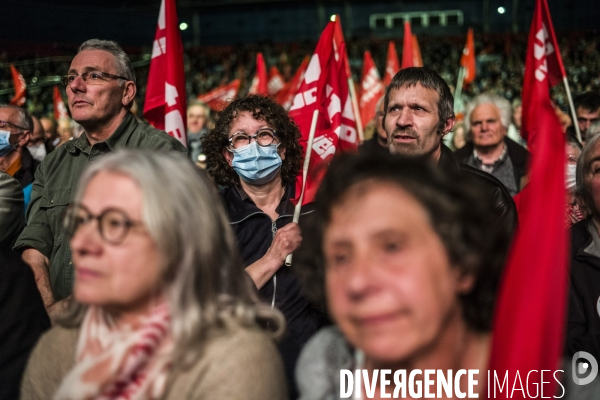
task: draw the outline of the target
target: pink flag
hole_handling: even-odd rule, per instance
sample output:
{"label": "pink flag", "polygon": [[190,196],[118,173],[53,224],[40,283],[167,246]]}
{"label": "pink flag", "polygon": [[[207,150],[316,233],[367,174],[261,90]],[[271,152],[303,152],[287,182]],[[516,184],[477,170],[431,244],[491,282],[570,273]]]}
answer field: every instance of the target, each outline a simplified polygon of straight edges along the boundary
{"label": "pink flag", "polygon": [[10,101],[11,105],[23,106],[26,101],[26,89],[27,85],[23,77],[11,63],[10,68],[14,87],[15,91],[15,95],[13,97]]}
{"label": "pink flag", "polygon": [[235,79],[229,83],[218,87],[208,92],[197,97],[197,98],[205,103],[213,110],[217,111],[221,111],[232,99],[236,97],[239,89],[240,83],[240,79]]}
{"label": "pink flag", "polygon": [[60,90],[58,86],[54,86],[53,93],[54,117],[55,120],[58,121],[62,119],[69,118],[69,115],[61,94]]}
{"label": "pink flag", "polygon": [[399,63],[395,45],[393,41],[390,41],[388,47],[386,66],[383,83],[387,88],[395,75],[400,69],[400,63]]}
{"label": "pink flag", "polygon": [[285,86],[285,82],[282,75],[279,71],[276,66],[272,66],[269,71],[268,83],[267,84],[268,92],[270,96],[274,96],[282,90]]}

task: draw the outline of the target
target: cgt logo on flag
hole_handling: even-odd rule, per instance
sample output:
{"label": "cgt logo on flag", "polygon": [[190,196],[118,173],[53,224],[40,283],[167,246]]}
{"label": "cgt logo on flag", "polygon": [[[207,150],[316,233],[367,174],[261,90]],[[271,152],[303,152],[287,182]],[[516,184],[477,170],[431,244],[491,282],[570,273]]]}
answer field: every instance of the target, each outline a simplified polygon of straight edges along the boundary
{"label": "cgt logo on flag", "polygon": [[548,33],[544,24],[542,24],[542,28],[535,34],[536,41],[534,44],[534,55],[535,59],[539,61],[542,60],[541,64],[537,67],[535,71],[535,75],[536,79],[541,82],[545,80],[548,72],[546,57],[551,54],[555,52],[553,45],[547,39],[549,38]]}

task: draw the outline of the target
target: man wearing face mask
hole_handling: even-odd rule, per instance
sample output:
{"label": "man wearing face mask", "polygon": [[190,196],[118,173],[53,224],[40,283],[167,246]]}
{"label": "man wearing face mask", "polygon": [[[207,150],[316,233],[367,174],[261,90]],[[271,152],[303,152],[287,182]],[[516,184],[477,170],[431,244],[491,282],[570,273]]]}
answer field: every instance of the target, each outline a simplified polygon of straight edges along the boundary
{"label": "man wearing face mask", "polygon": [[11,105],[0,105],[0,170],[17,179],[23,188],[25,209],[27,208],[31,195],[32,185],[34,178],[34,174],[40,162],[33,158],[27,147],[31,137],[31,133],[33,129],[33,122],[32,118],[27,111],[19,107]]}
{"label": "man wearing face mask", "polygon": [[41,163],[47,154],[53,150],[53,147],[50,143],[46,138],[44,128],[38,118],[32,115],[33,125],[33,129],[30,140],[27,145],[27,149],[31,154],[34,159]]}
{"label": "man wearing face mask", "polygon": [[[302,293],[299,281],[289,268],[284,266],[285,257],[298,248],[302,239],[300,226],[292,222],[294,206],[289,199],[294,197],[296,175],[300,170],[302,159],[302,148],[299,142],[301,132],[282,107],[266,97],[250,96],[232,101],[217,117],[215,127],[203,137],[203,146],[207,159],[207,170],[218,184],[224,186],[222,193],[230,223],[236,235],[246,271],[254,283],[261,298],[281,311],[286,318],[287,332],[279,346],[286,369],[291,399],[296,397],[293,375],[297,358],[302,347],[323,323],[324,318],[321,312],[311,307]],[[309,218],[313,209],[309,204],[302,208],[301,224]]]}

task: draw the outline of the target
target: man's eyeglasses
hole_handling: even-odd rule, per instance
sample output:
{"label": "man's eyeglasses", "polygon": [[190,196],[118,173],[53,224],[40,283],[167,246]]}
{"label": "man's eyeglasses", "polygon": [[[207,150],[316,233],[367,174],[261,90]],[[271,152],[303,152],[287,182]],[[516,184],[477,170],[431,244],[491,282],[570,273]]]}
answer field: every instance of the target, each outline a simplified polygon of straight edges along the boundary
{"label": "man's eyeglasses", "polygon": [[122,210],[114,208],[108,208],[98,215],[93,215],[85,206],[75,204],[68,207],[65,215],[64,224],[66,233],[69,237],[73,237],[80,228],[94,220],[98,222],[97,227],[102,239],[110,244],[117,245],[123,242],[129,231],[133,226],[143,225],[143,222],[131,220],[126,213]]}
{"label": "man's eyeglasses", "polygon": [[125,77],[111,74],[105,72],[95,71],[89,71],[78,74],[69,74],[61,77],[62,84],[65,86],[71,85],[76,78],[76,77],[81,76],[84,81],[89,84],[98,84],[109,79],[116,79],[131,80]]}
{"label": "man's eyeglasses", "polygon": [[23,130],[29,130],[25,128],[4,120],[0,120],[0,129],[10,127],[8,126],[25,131]]}
{"label": "man's eyeglasses", "polygon": [[263,147],[269,146],[275,141],[276,135],[276,131],[270,128],[261,128],[253,135],[248,135],[242,132],[238,132],[231,136],[228,140],[228,144],[227,149],[230,151],[240,148],[249,144],[252,139],[256,140],[258,144]]}

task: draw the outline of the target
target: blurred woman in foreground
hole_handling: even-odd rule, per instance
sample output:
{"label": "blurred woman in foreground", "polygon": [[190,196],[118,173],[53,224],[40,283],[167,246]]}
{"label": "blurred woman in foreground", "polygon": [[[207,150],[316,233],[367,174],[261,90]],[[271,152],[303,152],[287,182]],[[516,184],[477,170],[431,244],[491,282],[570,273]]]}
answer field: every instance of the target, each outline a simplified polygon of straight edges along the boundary
{"label": "blurred woman in foreground", "polygon": [[122,151],[105,156],[90,166],[81,178],[75,198],[66,218],[75,269],[74,302],[61,322],[41,339],[31,356],[22,385],[22,397],[28,399],[93,399],[286,399],[286,387],[280,359],[272,340],[258,327],[268,325],[276,336],[283,328],[282,316],[278,312],[257,303],[251,289],[251,284],[242,271],[235,241],[217,193],[209,179],[197,171],[184,157],[144,151]]}
{"label": "blurred woman in foreground", "polygon": [[[374,369],[406,370],[407,376],[414,369],[452,370],[455,374],[460,369],[487,369],[490,345],[490,327],[497,282],[503,265],[510,236],[508,227],[498,225],[485,194],[461,182],[459,178],[448,179],[421,161],[381,155],[364,154],[356,156],[343,156],[332,163],[317,195],[316,226],[307,235],[296,260],[299,273],[303,274],[316,301],[326,298],[328,310],[337,327],[322,329],[306,346],[299,360],[297,376],[302,399],[331,399],[340,397],[340,369],[369,369],[371,378]],[[480,373],[476,390],[485,398],[485,373]],[[461,390],[466,393],[467,379],[466,375],[460,381]],[[374,397],[379,399],[380,390],[377,386]],[[392,395],[393,384],[386,389]],[[438,392],[435,385],[430,392]]]}

